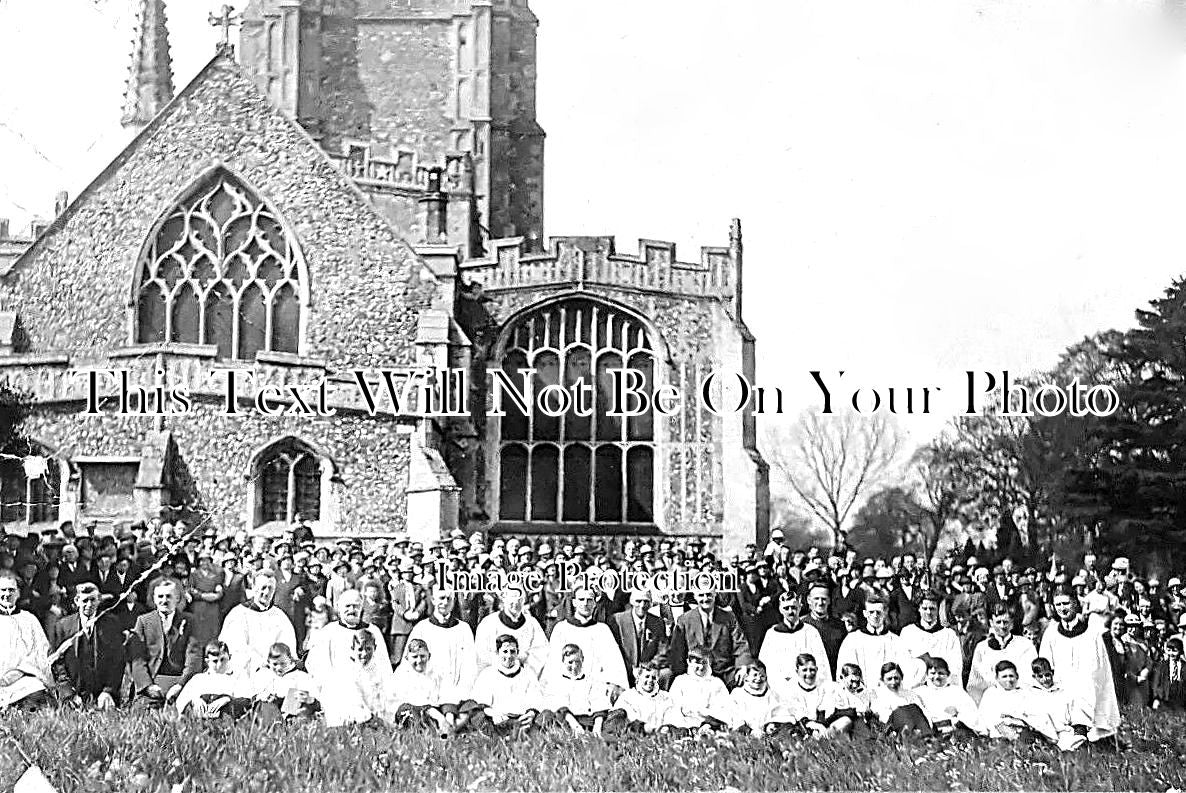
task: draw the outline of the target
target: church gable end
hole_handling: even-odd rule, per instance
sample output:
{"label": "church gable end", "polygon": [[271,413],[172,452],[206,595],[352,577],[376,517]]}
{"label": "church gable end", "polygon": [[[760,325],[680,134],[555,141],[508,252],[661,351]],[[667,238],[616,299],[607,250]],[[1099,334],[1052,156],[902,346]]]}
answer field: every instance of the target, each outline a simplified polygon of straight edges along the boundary
{"label": "church gable end", "polygon": [[[233,61],[217,56],[82,194],[0,281],[3,309],[19,312],[31,353],[54,352],[95,355],[132,344],[165,341],[219,344],[225,357],[251,357],[257,348],[316,357],[334,368],[406,364],[413,361],[417,318],[433,299],[436,285],[421,278],[421,264],[411,249],[298,125],[273,108]],[[203,320],[232,310],[242,300],[245,310],[299,325],[297,349],[284,337],[251,340],[210,335]],[[161,238],[178,219],[189,221],[191,233],[172,252],[160,250]],[[252,237],[237,257],[224,246],[245,240]],[[202,250],[202,233],[208,234],[215,250]],[[287,250],[268,252],[268,238]],[[204,231],[192,232],[197,217]]]}

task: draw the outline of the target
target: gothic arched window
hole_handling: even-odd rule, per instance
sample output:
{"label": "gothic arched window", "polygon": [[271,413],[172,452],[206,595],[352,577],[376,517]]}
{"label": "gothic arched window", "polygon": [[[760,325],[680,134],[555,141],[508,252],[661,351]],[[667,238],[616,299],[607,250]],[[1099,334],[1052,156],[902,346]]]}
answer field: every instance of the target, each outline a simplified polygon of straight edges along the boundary
{"label": "gothic arched window", "polygon": [[136,343],[173,342],[216,345],[219,358],[253,359],[259,350],[298,353],[300,344],[301,275],[296,244],[270,209],[252,191],[230,174],[220,170],[206,179],[160,223],[141,261],[136,304]]}
{"label": "gothic arched window", "polygon": [[254,475],[257,491],[255,525],[273,522],[291,523],[298,514],[303,518],[313,521],[320,520],[321,503],[322,461],[312,449],[298,440],[289,438],[278,442],[267,448],[258,458]]}
{"label": "gothic arched window", "polygon": [[557,418],[546,415],[537,404],[527,417],[504,397],[500,455],[500,521],[535,523],[606,524],[649,524],[653,522],[654,428],[652,412],[635,417],[610,416],[614,373],[631,369],[641,377],[641,389],[649,395],[654,389],[655,356],[646,329],[637,319],[607,305],[585,299],[572,299],[545,307],[518,319],[508,333],[502,367],[518,390],[523,388],[520,370],[535,368],[534,392],[558,383],[567,388],[579,383],[593,385],[592,415],[581,415],[574,409]]}

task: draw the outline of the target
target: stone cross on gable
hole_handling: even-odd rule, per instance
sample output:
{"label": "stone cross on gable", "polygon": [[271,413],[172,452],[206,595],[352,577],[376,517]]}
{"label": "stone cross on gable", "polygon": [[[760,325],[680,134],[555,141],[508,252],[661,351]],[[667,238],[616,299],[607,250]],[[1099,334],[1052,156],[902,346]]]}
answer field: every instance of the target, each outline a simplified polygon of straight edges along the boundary
{"label": "stone cross on gable", "polygon": [[224,4],[219,14],[209,13],[209,25],[222,28],[221,42],[217,46],[217,52],[229,52],[234,51],[230,42],[230,28],[241,23],[241,15],[235,14],[232,5]]}

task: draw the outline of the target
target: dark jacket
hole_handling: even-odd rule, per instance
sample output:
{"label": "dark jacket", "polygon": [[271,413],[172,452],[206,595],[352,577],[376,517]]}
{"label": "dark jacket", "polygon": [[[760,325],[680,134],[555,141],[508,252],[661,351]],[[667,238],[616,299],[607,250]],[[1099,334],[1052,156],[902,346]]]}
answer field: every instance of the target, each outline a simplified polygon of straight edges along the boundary
{"label": "dark jacket", "polygon": [[81,617],[76,613],[64,617],[56,623],[49,637],[51,652],[55,651],[65,642],[72,639],[68,648],[52,666],[53,677],[61,698],[69,698],[77,694],[85,698],[107,693],[118,702],[126,659],[122,632],[115,622],[103,619],[96,623],[90,637],[79,635]]}
{"label": "dark jacket", "polygon": [[748,642],[737,620],[730,612],[717,608],[712,612],[710,624],[705,627],[700,609],[694,608],[680,615],[675,621],[670,644],[669,661],[674,677],[687,672],[687,653],[690,648],[699,647],[707,649],[711,656],[711,665],[713,674],[726,679],[731,678],[736,669],[750,664],[753,660]]}
{"label": "dark jacket", "polygon": [[608,625],[621,651],[626,664],[629,683],[634,686],[634,669],[641,662],[653,661],[661,667],[667,667],[668,635],[663,621],[660,617],[647,613],[644,618],[644,634],[641,638],[641,651],[632,610],[613,614]]}
{"label": "dark jacket", "polygon": [[202,647],[192,634],[193,618],[190,613],[181,611],[175,613],[171,630],[166,637],[160,613],[156,610],[139,616],[133,628],[130,639],[131,670],[134,687],[139,692],[152,685],[166,656],[181,672],[180,682],[182,686],[201,670],[202,660]]}

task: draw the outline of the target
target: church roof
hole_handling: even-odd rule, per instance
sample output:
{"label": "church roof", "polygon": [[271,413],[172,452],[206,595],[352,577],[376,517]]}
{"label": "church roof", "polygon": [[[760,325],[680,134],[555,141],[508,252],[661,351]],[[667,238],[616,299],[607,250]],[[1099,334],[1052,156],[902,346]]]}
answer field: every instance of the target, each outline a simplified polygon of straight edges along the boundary
{"label": "church roof", "polygon": [[[235,81],[264,100],[267,100],[235,60],[231,49],[219,49],[214,56],[183,89],[170,99],[137,133],[127,145],[71,202],[20,255],[2,275],[6,276],[17,270],[32,257],[43,241],[63,227],[67,221],[96,189],[110,180],[133,155],[144,141],[176,113],[186,113],[185,101],[220,72],[233,72],[239,79]],[[277,109],[275,113],[309,144],[309,150],[320,157],[343,189],[353,194],[388,231],[411,251],[411,246],[400,231],[391,224],[389,218],[375,208],[372,202],[352,180],[342,174],[322,148],[299,123]],[[145,0],[146,4],[160,0]],[[420,259],[413,251],[413,257]]]}
{"label": "church roof", "polygon": [[121,123],[125,126],[134,127],[147,125],[173,97],[173,84],[169,41],[164,4],[164,0],[141,0],[128,77]]}

